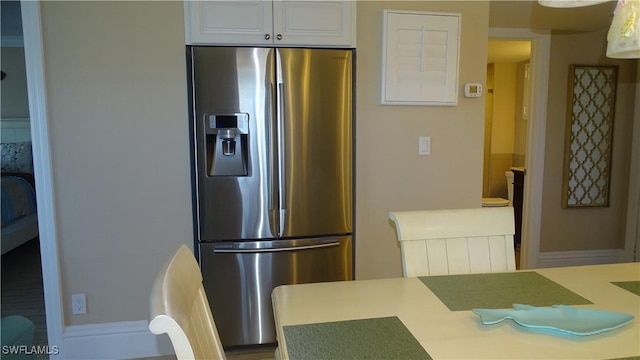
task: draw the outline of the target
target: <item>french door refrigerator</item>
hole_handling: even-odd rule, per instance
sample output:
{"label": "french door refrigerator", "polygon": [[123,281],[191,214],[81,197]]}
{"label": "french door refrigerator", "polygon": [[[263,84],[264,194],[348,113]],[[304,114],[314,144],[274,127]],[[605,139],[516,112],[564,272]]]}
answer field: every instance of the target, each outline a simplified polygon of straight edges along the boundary
{"label": "french door refrigerator", "polygon": [[352,134],[353,50],[328,49],[224,47],[188,46],[194,144],[194,209],[197,244],[204,285],[222,342],[225,347],[276,342],[271,296],[272,288],[284,284],[345,280],[353,279],[353,213],[353,163]]}

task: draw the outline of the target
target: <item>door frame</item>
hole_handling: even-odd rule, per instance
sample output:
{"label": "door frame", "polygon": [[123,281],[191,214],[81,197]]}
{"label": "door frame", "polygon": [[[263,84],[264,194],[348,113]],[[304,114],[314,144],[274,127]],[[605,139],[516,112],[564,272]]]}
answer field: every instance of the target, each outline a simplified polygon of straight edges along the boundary
{"label": "door frame", "polygon": [[640,115],[640,63],[639,61],[637,67],[638,71],[636,77],[636,86],[635,119],[633,125],[633,131],[631,149],[627,213],[625,235],[625,243],[623,257],[622,261],[633,261],[640,262]]}
{"label": "door frame", "polygon": [[550,33],[537,30],[509,28],[489,28],[489,40],[522,40],[531,42],[531,84],[529,118],[527,129],[527,141],[525,165],[526,169],[523,202],[523,214],[521,252],[520,267],[524,269],[537,268],[538,264],[541,224],[542,200],[545,149],[547,108],[548,76],[550,53]]}
{"label": "door frame", "polygon": [[54,191],[48,123],[42,31],[42,27],[39,1],[21,0],[21,6],[28,100],[30,116],[31,132],[35,181],[37,190],[36,197],[38,212],[39,239],[40,243],[48,344],[51,359],[59,358],[58,353],[63,340],[63,310],[61,298],[61,279],[60,274],[55,216]]}

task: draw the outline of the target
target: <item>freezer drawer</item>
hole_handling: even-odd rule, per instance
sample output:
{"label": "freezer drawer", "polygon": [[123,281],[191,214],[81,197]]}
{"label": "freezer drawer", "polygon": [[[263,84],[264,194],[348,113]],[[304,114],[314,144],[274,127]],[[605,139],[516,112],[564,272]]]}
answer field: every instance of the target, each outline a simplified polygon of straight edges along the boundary
{"label": "freezer drawer", "polygon": [[353,279],[352,260],[352,240],[350,236],[307,239],[266,241],[200,243],[200,256],[205,288],[222,343],[225,347],[241,345],[264,344],[276,342],[271,296],[272,289],[278,285],[330,281],[349,280]]}

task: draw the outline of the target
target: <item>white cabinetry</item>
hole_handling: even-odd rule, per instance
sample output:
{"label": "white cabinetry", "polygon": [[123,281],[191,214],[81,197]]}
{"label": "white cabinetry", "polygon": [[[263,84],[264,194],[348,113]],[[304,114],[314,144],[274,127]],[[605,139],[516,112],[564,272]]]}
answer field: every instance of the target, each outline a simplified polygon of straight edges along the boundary
{"label": "white cabinetry", "polygon": [[231,1],[185,1],[186,44],[252,45],[342,47],[355,47],[355,23],[356,1],[337,1],[333,0],[317,1],[267,0],[235,0]]}

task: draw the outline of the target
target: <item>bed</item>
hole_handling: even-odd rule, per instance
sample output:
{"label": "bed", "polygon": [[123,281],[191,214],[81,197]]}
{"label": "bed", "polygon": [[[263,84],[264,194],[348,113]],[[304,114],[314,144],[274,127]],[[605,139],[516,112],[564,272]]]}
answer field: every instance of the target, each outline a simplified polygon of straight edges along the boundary
{"label": "bed", "polygon": [[0,144],[2,169],[1,174],[1,253],[4,254],[14,249],[24,243],[38,236],[38,227],[37,214],[31,145],[30,141],[21,141]]}

